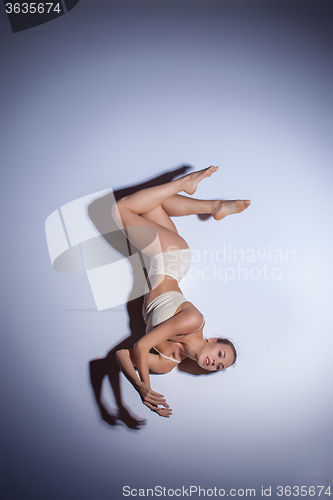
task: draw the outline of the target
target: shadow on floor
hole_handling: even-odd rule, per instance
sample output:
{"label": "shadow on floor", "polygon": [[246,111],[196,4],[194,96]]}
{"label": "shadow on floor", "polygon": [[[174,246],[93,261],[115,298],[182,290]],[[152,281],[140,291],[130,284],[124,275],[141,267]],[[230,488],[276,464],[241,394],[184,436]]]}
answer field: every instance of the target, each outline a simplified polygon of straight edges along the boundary
{"label": "shadow on floor", "polygon": [[[120,384],[120,370],[116,358],[116,352],[121,349],[132,349],[133,345],[145,334],[145,324],[142,316],[143,290],[140,292],[140,275],[132,264],[133,276],[133,285],[127,305],[127,310],[129,318],[129,336],[112,348],[104,358],[94,359],[89,362],[90,379],[94,397],[102,419],[112,427],[122,423],[126,425],[129,429],[138,430],[144,426],[146,421],[139,418],[123,403]],[[163,184],[171,181],[177,177],[186,173],[191,167],[185,164],[176,169],[162,174],[155,178],[137,185],[119,189],[91,203],[88,209],[89,216],[100,233],[110,246],[118,252],[121,258],[129,257],[139,253],[142,266],[140,270],[141,276],[143,267],[146,279],[147,277],[146,265],[140,252],[129,242],[121,231],[110,231],[110,218],[112,204],[125,196],[146,188]],[[106,376],[115,396],[117,407],[116,411],[111,410],[102,399],[102,385]],[[178,370],[195,375],[210,374],[203,370],[192,360],[186,359],[179,365]],[[107,262],[100,262],[101,266]],[[141,294],[138,298],[138,290]]]}

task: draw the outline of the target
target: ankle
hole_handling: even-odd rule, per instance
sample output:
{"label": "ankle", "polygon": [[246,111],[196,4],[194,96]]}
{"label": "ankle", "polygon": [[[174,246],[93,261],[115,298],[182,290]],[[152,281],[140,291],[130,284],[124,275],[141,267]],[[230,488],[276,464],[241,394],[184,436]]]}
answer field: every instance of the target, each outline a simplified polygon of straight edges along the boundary
{"label": "ankle", "polygon": [[186,192],[189,186],[190,182],[190,175],[192,174],[188,174],[174,181],[174,182],[178,183],[178,189],[177,194],[183,191]]}
{"label": "ankle", "polygon": [[212,215],[214,215],[214,213],[220,204],[221,202],[221,200],[212,200],[210,201],[211,205],[211,211],[209,213]]}

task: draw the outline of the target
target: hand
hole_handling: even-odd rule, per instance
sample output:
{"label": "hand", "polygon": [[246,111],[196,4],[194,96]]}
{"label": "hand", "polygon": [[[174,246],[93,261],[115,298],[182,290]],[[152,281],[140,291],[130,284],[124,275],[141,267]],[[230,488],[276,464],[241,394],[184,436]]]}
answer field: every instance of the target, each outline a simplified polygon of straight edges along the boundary
{"label": "hand", "polygon": [[172,415],[172,411],[162,395],[152,390],[149,386],[142,382],[141,382],[137,389],[139,393],[143,403],[145,405],[152,411],[156,412],[159,416],[168,417]]}

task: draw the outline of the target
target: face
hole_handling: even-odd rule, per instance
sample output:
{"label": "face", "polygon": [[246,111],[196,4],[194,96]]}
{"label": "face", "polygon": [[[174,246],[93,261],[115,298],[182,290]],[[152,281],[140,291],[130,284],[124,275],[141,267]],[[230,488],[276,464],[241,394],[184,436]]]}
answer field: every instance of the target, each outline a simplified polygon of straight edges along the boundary
{"label": "face", "polygon": [[230,346],[221,342],[217,342],[217,338],[208,339],[203,348],[198,359],[198,364],[203,368],[210,371],[214,371],[224,369],[230,367],[233,363],[235,359],[234,352]]}

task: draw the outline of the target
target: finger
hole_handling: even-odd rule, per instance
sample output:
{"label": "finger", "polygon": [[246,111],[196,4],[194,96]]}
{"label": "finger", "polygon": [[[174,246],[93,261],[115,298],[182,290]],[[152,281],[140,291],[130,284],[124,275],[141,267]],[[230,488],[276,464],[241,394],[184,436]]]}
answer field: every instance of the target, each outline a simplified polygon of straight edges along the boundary
{"label": "finger", "polygon": [[166,409],[170,408],[168,404],[166,402],[166,401],[163,403],[162,404]]}
{"label": "finger", "polygon": [[166,405],[168,406],[165,400],[159,397],[154,396],[149,393],[148,393],[145,398],[145,400],[149,401],[149,402],[157,405],[161,405],[165,406]]}
{"label": "finger", "polygon": [[159,408],[160,409],[159,407],[154,405],[147,402],[144,402],[145,406],[146,406],[152,411],[158,413]]}
{"label": "finger", "polygon": [[151,395],[149,396],[157,400],[161,401],[165,401],[165,400],[164,396],[154,392],[155,391],[149,391],[147,394]]}
{"label": "finger", "polygon": [[160,414],[158,415],[162,417],[169,418],[171,415],[172,417],[172,411],[167,410],[163,409],[161,409],[156,413]]}
{"label": "finger", "polygon": [[169,415],[173,414],[172,413],[172,409],[158,408],[159,413],[166,415],[168,414]]}
{"label": "finger", "polygon": [[150,388],[150,392],[156,396],[164,398],[165,397],[161,394],[156,392],[151,389]]}
{"label": "finger", "polygon": [[167,403],[165,399],[158,398],[160,399],[155,398],[154,401],[155,401],[157,405],[162,406],[166,407],[164,408],[169,408],[169,404]]}
{"label": "finger", "polygon": [[157,406],[164,406],[165,408],[169,408],[169,406],[166,402],[165,400],[152,399],[150,402]]}
{"label": "finger", "polygon": [[144,402],[145,405],[152,411],[157,413],[161,416],[167,417],[172,415],[172,410],[170,409],[160,408],[151,404],[147,402]]}

